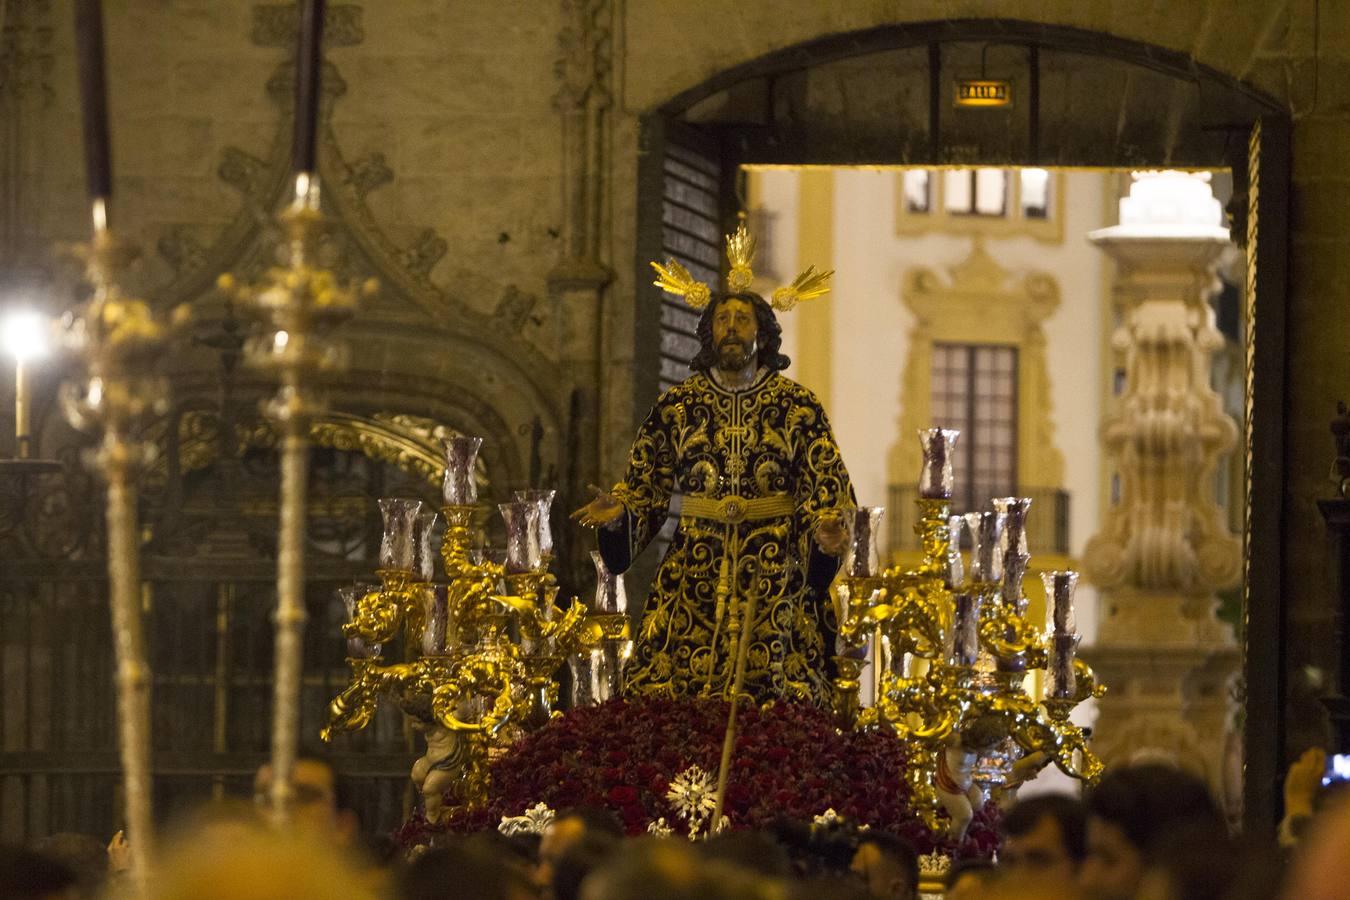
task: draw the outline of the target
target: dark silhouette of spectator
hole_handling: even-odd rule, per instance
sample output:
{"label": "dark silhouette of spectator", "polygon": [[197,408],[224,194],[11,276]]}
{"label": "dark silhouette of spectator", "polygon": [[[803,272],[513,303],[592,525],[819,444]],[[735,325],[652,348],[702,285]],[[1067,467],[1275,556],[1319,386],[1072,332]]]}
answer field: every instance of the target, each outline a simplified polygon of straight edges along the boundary
{"label": "dark silhouette of spectator", "polygon": [[395,896],[401,900],[444,900],[448,897],[470,897],[476,900],[526,900],[534,896],[527,878],[517,867],[502,865],[501,859],[484,851],[485,843],[466,837],[426,851],[395,878]]}
{"label": "dark silhouette of spectator", "polygon": [[956,861],[946,877],[946,900],[971,900],[984,897],[997,872],[992,861],[984,858],[973,857]]}
{"label": "dark silhouette of spectator", "polygon": [[78,895],[78,881],[76,875],[64,865],[39,853],[21,848],[0,846],[0,898],[7,900],[75,900]]}
{"label": "dark silhouette of spectator", "polygon": [[867,888],[867,895],[878,900],[914,900],[918,894],[919,870],[917,853],[906,841],[888,833],[868,830],[859,833],[857,849],[851,862],[851,870],[861,877]]}
{"label": "dark silhouette of spectator", "polygon": [[1088,795],[1087,855],[1080,870],[1079,885],[1089,897],[1104,900],[1131,900],[1139,888],[1150,852],[1159,836],[1181,826],[1208,829],[1216,836],[1227,836],[1225,821],[1206,784],[1197,777],[1174,767],[1160,764],[1142,764],[1111,769]]}
{"label": "dark silhouette of spectator", "polygon": [[89,835],[67,832],[61,832],[33,842],[31,849],[47,858],[63,865],[75,876],[79,895],[86,898],[96,897],[102,889],[109,876],[109,857],[107,847],[99,840]]}
{"label": "dark silhouette of spectator", "polygon": [[606,836],[616,841],[621,840],[624,834],[623,827],[615,815],[608,810],[588,807],[576,807],[558,813],[551,824],[544,830],[538,849],[538,858],[533,879],[535,886],[541,891],[549,889],[553,883],[554,869],[558,862],[567,851],[590,835]]}
{"label": "dark silhouette of spectator", "polygon": [[772,835],[759,831],[735,831],[717,834],[701,845],[702,856],[707,860],[724,862],[738,867],[748,872],[775,879],[788,879],[792,873],[792,863],[786,850]]}
{"label": "dark silhouette of spectator", "polygon": [[1003,817],[1001,827],[1003,838],[999,856],[999,868],[1014,874],[1057,880],[1067,885],[1076,881],[1079,868],[1086,855],[1086,807],[1079,799],[1066,794],[1045,794],[1021,800]]}

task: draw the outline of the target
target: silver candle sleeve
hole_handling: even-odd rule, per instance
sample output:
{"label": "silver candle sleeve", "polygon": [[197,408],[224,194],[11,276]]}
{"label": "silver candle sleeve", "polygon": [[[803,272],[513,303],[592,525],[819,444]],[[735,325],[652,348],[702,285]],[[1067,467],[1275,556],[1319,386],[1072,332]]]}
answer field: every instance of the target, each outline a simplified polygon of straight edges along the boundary
{"label": "silver candle sleeve", "polygon": [[422,582],[430,582],[435,578],[437,555],[433,547],[435,529],[439,516],[434,512],[421,512],[416,519],[416,532],[414,550],[413,570],[417,579]]}
{"label": "silver candle sleeve", "polygon": [[519,574],[538,571],[541,567],[542,557],[540,535],[540,508],[538,503],[530,501],[515,501],[498,505],[506,527],[507,541],[505,566],[508,574]]}
{"label": "silver candle sleeve", "polygon": [[384,527],[380,550],[379,563],[381,569],[412,572],[416,554],[415,543],[417,519],[422,509],[422,501],[398,498],[387,498],[379,501]]}
{"label": "silver candle sleeve", "polygon": [[1072,571],[1046,571],[1041,576],[1045,588],[1048,630],[1055,635],[1066,635],[1076,633],[1076,626],[1074,608],[1074,595],[1079,573]]}
{"label": "silver candle sleeve", "polygon": [[1054,699],[1072,699],[1076,694],[1077,689],[1074,662],[1080,638],[1078,634],[1055,634],[1050,637],[1046,682],[1046,697]]}
{"label": "silver candle sleeve", "polygon": [[478,498],[475,471],[477,455],[482,443],[482,437],[456,436],[442,440],[446,467],[443,483],[443,498],[446,505],[465,506],[476,504]]}
{"label": "silver candle sleeve", "polygon": [[598,614],[606,614],[627,613],[627,604],[626,590],[623,576],[612,573],[605,564],[602,555],[597,551],[591,551],[590,556],[595,567],[597,580],[592,612]]}
{"label": "silver candle sleeve", "polygon": [[961,587],[964,581],[964,568],[961,552],[961,544],[965,523],[963,516],[951,516],[948,521],[948,546],[943,573],[944,585],[948,590],[955,590]]}
{"label": "silver candle sleeve", "polygon": [[554,545],[551,527],[551,510],[557,491],[552,489],[530,489],[514,491],[513,495],[515,500],[538,503],[540,510],[540,527],[539,535],[541,554],[546,559],[551,559],[554,554]]}
{"label": "silver candle sleeve", "polygon": [[1023,581],[1030,561],[1026,533],[1026,523],[1032,498],[1003,497],[990,501],[996,512],[1004,515],[1004,525],[1000,540],[1003,571],[1002,582],[1002,595],[1004,602],[1013,606],[1018,614],[1024,613],[1026,606],[1023,587]]}
{"label": "silver candle sleeve", "polygon": [[423,587],[422,596],[424,618],[421,639],[421,651],[423,656],[445,656],[454,638],[449,611],[447,591],[445,585],[427,585]]}
{"label": "silver candle sleeve", "polygon": [[1002,581],[1003,561],[1000,551],[1000,539],[1004,521],[1000,513],[989,511],[967,513],[965,517],[967,526],[971,533],[973,542],[970,577],[974,583],[996,583]]}
{"label": "silver candle sleeve", "polygon": [[978,594],[960,593],[954,596],[954,612],[952,636],[951,661],[953,665],[970,667],[975,665],[980,653],[979,628],[982,597]]}
{"label": "silver candle sleeve", "polygon": [[[372,584],[356,584],[337,588],[338,596],[344,607],[348,622],[355,620],[357,605],[361,598],[374,591],[379,590],[379,586]],[[350,637],[346,639],[347,658],[362,659],[380,657],[383,645],[377,644],[368,645],[361,637]]]}
{"label": "silver candle sleeve", "polygon": [[593,706],[619,696],[622,687],[623,671],[631,654],[632,642],[605,640],[598,646],[572,655],[567,662],[572,674],[571,703],[573,708]]}
{"label": "silver candle sleeve", "polygon": [[850,526],[850,541],[845,563],[845,570],[848,575],[858,577],[872,577],[878,574],[881,568],[881,527],[885,511],[883,507],[861,507],[854,510]]}
{"label": "silver candle sleeve", "polygon": [[952,429],[929,428],[919,430],[923,461],[919,482],[919,496],[924,499],[951,499],[954,489],[954,458],[955,446],[960,432]]}

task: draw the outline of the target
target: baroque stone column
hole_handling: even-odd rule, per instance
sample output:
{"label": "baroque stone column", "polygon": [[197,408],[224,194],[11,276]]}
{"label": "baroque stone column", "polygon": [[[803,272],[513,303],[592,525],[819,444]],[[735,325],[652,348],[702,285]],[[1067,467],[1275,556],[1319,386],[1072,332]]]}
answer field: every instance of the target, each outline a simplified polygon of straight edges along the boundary
{"label": "baroque stone column", "polygon": [[[548,289],[562,321],[562,362],[571,382],[567,434],[562,436],[564,466],[560,488],[560,507],[568,511],[589,499],[584,485],[600,482],[601,439],[604,433],[605,381],[603,366],[608,339],[605,328],[607,289],[614,275],[604,258],[602,235],[605,228],[609,179],[609,112],[612,105],[613,7],[611,0],[562,0],[563,27],[559,35],[560,54],[555,66],[559,86],[553,102],[560,115],[562,144],[563,238],[564,252],[548,275]],[[569,545],[570,532],[559,548],[560,563],[572,567],[579,575],[590,568],[583,548]]]}
{"label": "baroque stone column", "polygon": [[1121,224],[1092,232],[1088,238],[1116,261],[1114,289],[1120,318],[1112,343],[1124,356],[1124,384],[1099,434],[1119,480],[1098,532],[1086,546],[1082,567],[1100,591],[1102,608],[1097,644],[1085,654],[1111,691],[1101,703],[1093,746],[1108,765],[1143,756],[1171,758],[1202,775],[1227,797],[1233,798],[1231,686],[1241,658],[1230,626],[1216,618],[1217,592],[1239,584],[1242,570],[1241,539],[1230,532],[1215,496],[1216,468],[1237,443],[1238,428],[1211,387],[1212,356],[1223,345],[1208,298],[1218,285],[1213,269],[1230,240],[1206,177],[1174,172],[1137,173],[1129,195],[1120,202]]}

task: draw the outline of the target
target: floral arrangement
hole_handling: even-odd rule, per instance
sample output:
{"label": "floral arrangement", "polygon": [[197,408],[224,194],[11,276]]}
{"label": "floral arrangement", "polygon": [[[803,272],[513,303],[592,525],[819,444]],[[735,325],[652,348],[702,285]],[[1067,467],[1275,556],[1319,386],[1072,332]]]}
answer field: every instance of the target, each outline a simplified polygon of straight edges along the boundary
{"label": "floral arrangement", "polygon": [[[429,842],[439,833],[495,829],[503,819],[523,816],[531,809],[561,810],[582,805],[614,810],[630,834],[711,830],[711,784],[715,783],[728,712],[724,699],[619,699],[566,713],[523,739],[491,764],[491,796],[487,806],[459,813],[432,825],[418,811],[397,836],[406,847]],[[763,828],[784,819],[810,823],[826,810],[848,821],[902,836],[921,854],[936,851],[955,856],[989,856],[997,847],[997,810],[991,803],[979,812],[960,848],[929,830],[910,807],[904,775],[906,760],[902,743],[880,732],[840,732],[829,713],[804,704],[779,703],[760,708],[745,708],[738,714],[736,748],[728,783],[722,828]]]}

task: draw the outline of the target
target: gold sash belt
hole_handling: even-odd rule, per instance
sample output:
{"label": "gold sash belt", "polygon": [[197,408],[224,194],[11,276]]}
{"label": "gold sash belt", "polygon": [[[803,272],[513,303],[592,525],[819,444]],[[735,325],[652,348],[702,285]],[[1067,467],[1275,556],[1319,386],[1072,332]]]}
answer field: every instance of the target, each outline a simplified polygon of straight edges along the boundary
{"label": "gold sash belt", "polygon": [[704,519],[726,524],[737,524],[744,521],[766,519],[792,515],[795,511],[795,502],[786,494],[766,497],[746,498],[731,496],[719,499],[696,496],[684,496],[679,515]]}

